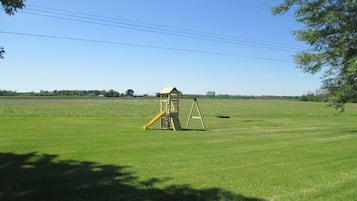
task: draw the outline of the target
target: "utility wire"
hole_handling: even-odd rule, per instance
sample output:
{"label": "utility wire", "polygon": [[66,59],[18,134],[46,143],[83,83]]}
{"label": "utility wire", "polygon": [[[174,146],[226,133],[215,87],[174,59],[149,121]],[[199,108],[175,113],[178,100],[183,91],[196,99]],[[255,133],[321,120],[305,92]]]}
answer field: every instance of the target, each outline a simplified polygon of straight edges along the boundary
{"label": "utility wire", "polygon": [[99,25],[132,30],[148,32],[173,36],[185,37],[187,38],[203,40],[214,42],[218,42],[233,45],[241,45],[275,50],[284,51],[289,51],[294,52],[302,50],[294,46],[284,44],[265,41],[234,37],[234,36],[197,31],[186,29],[182,29],[168,26],[158,25],[147,23],[135,21],[125,20],[117,18],[111,18],[92,15],[70,11],[49,8],[37,6],[31,6],[36,8],[26,8],[31,12],[21,11],[24,13],[34,15],[59,19],[84,23]]}
{"label": "utility wire", "polygon": [[224,1],[235,4],[240,5],[241,5],[252,8],[266,11],[270,11],[268,10],[270,9],[262,7],[258,6],[248,3],[242,1],[234,0],[224,0]]}
{"label": "utility wire", "polygon": [[295,47],[291,47],[267,44],[260,43],[252,41],[246,41],[235,39],[227,39],[222,37],[212,36],[208,36],[200,34],[194,33],[189,33],[181,31],[177,31],[167,30],[161,28],[157,28],[153,29],[149,27],[138,26],[130,24],[124,23],[116,23],[110,22],[108,23],[97,21],[92,20],[88,18],[77,19],[72,17],[64,17],[58,16],[51,14],[42,14],[40,13],[23,11],[23,13],[34,15],[59,19],[78,22],[86,23],[105,26],[120,28],[134,30],[138,31],[142,31],[167,35],[184,37],[194,39],[206,40],[207,41],[224,43],[232,45],[242,45],[261,48],[278,50],[281,51],[289,51],[293,52],[301,50]]}
{"label": "utility wire", "polygon": [[265,61],[284,62],[291,63],[291,61],[279,59],[263,57],[246,56],[242,55],[234,54],[219,52],[202,50],[198,50],[182,48],[178,48],[162,46],[148,45],[133,43],[120,42],[112,41],[108,41],[92,39],[79,38],[73,37],[59,36],[40,34],[29,33],[17,32],[6,31],[0,30],[0,34],[14,35],[31,37],[44,38],[62,40],[79,41],[83,42],[98,43],[112,45],[124,46],[128,46],[140,48],[145,48],[158,49],[174,51],[186,52],[193,53],[205,54],[221,56],[235,57],[242,58],[252,59]]}

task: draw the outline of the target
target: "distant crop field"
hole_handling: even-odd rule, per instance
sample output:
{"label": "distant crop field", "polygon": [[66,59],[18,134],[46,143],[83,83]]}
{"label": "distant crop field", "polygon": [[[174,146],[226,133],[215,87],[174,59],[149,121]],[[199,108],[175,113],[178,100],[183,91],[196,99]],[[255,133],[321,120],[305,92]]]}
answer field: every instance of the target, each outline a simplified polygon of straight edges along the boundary
{"label": "distant crop field", "polygon": [[[323,103],[316,103],[280,100],[198,99],[207,128],[203,131],[198,120],[193,120],[189,128],[179,131],[160,130],[157,122],[148,130],[144,131],[141,127],[159,112],[159,99],[0,99],[0,201],[19,201],[59,200],[63,201],[84,200],[88,201],[131,200],[194,200],[257,201],[270,200],[274,201],[319,200],[357,200],[357,104],[347,104],[346,112],[338,115]],[[180,122],[185,127],[192,100],[180,100]],[[231,118],[217,118],[217,115],[227,115]]]}

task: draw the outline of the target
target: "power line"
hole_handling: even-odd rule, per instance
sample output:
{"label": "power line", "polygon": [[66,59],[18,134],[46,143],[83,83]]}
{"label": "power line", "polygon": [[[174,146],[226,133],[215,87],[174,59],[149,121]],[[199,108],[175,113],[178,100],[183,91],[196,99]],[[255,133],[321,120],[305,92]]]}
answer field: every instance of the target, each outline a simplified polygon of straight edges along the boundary
{"label": "power line", "polygon": [[118,18],[111,18],[64,10],[58,9],[49,8],[37,6],[31,6],[36,8],[26,8],[31,12],[23,11],[23,13],[45,17],[47,17],[64,20],[84,23],[118,28],[127,29],[138,31],[150,32],[152,33],[183,37],[194,39],[204,40],[214,42],[224,43],[232,45],[242,45],[252,47],[263,48],[272,50],[287,51],[295,52],[296,51],[300,51],[301,49],[294,46],[284,44],[280,43],[249,39],[245,38],[213,33],[192,30],[179,28],[136,21],[127,20]]}
{"label": "power line", "polygon": [[247,56],[235,54],[219,52],[202,50],[198,50],[182,48],[178,48],[163,46],[147,45],[134,43],[130,43],[113,41],[108,41],[92,39],[78,38],[74,37],[58,36],[41,34],[27,33],[18,32],[4,31],[0,30],[0,34],[14,35],[31,37],[44,38],[52,39],[65,40],[78,41],[83,42],[98,43],[111,45],[128,46],[140,48],[146,48],[157,49],[175,51],[204,54],[233,57],[244,58],[259,60],[266,61],[282,62],[286,62],[291,63],[291,61],[279,59],[262,57]]}
{"label": "power line", "polygon": [[227,2],[239,5],[241,5],[252,8],[260,10],[269,11],[269,9],[267,8],[262,7],[258,6],[248,3],[236,0],[224,0]]}

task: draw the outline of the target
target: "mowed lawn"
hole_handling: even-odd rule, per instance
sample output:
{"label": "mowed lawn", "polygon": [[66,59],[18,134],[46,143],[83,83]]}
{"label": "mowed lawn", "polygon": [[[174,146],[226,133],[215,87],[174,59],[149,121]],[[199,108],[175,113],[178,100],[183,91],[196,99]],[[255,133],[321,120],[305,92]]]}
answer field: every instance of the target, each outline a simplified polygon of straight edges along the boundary
{"label": "mowed lawn", "polygon": [[[148,130],[144,131],[141,127],[159,112],[159,99],[0,99],[0,200],[24,200],[28,201],[53,200],[63,201],[84,200],[94,201],[121,200],[229,200],[253,200],[257,201],[268,200],[280,201],[295,200],[357,200],[357,104],[348,104],[344,113],[337,115],[334,109],[327,107],[325,103],[314,103],[282,100],[198,99],[207,129],[202,131],[199,120],[193,120],[189,128],[181,131],[160,130],[157,122]],[[180,101],[180,118],[182,126],[186,128],[186,120],[193,100],[185,99]],[[230,115],[228,119],[217,118],[217,115]]]}

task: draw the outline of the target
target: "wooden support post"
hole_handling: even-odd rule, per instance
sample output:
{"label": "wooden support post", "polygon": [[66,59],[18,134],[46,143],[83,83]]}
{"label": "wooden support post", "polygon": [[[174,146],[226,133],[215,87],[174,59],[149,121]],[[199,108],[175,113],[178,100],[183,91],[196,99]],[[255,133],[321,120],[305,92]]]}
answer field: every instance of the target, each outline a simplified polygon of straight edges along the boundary
{"label": "wooden support post", "polygon": [[171,119],[171,123],[172,129],[176,131],[177,130],[181,130],[181,127],[179,119],[178,113],[171,113],[170,117]]}

